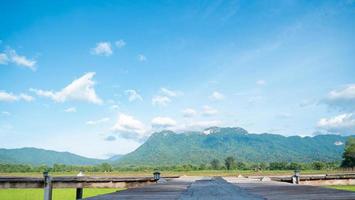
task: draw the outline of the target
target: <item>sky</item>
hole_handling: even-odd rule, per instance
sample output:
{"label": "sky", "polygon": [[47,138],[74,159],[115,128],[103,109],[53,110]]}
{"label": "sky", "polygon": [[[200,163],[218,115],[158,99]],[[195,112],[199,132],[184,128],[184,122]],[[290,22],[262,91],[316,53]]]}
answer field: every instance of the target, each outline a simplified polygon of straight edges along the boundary
{"label": "sky", "polygon": [[309,136],[328,133],[346,135],[355,135],[355,0],[333,1],[233,1],[200,1],[68,1],[5,1],[0,2],[0,148],[34,147],[60,151],[67,151],[89,157],[104,158],[133,151],[154,132],[166,129],[178,132],[199,131],[211,126],[232,127],[241,127],[252,133],[273,133],[285,135]]}

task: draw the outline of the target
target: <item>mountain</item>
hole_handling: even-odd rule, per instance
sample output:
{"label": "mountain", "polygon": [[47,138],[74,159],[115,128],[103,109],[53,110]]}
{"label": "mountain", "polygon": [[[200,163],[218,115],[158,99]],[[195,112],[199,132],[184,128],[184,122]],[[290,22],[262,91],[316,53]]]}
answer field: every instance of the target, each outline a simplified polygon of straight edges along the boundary
{"label": "mountain", "polygon": [[113,156],[112,156],[105,161],[109,162],[107,163],[116,162],[121,159],[124,155],[122,154],[118,154]]}
{"label": "mountain", "polygon": [[50,166],[54,164],[79,165],[92,165],[99,164],[105,161],[105,160],[96,159],[88,158],[67,152],[60,152],[54,151],[35,148],[21,148],[17,149],[0,149],[0,163],[12,163],[21,164],[44,165],[48,165]]}
{"label": "mountain", "polygon": [[336,161],[341,160],[341,156],[344,148],[344,144],[347,138],[339,135],[319,135],[312,137],[289,136],[289,137],[270,133],[257,134],[249,133],[245,130],[241,128],[226,128],[212,127],[200,132],[193,132],[177,133],[170,131],[164,131],[152,134],[150,138],[143,144],[139,148],[123,157],[114,164],[123,165],[151,165],[160,166],[158,165],[195,164],[208,163],[213,159],[217,159],[222,160],[228,156],[234,156],[238,161],[257,162],[290,161],[301,162],[307,162],[319,160],[326,161]]}

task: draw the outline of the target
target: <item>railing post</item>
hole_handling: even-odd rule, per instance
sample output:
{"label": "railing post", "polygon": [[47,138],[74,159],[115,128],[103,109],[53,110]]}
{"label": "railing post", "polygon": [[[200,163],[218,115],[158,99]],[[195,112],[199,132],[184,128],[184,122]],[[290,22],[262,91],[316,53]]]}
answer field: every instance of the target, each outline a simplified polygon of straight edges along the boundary
{"label": "railing post", "polygon": [[300,182],[300,170],[298,169],[297,168],[294,172],[294,177],[293,175],[292,180],[293,184],[299,184]]}
{"label": "railing post", "polygon": [[52,184],[51,180],[52,181],[50,176],[48,175],[48,171],[44,172],[43,171],[44,181],[44,200],[52,200]]}
{"label": "railing post", "polygon": [[83,198],[83,188],[76,188],[76,200],[79,200]]}
{"label": "railing post", "polygon": [[154,181],[158,181],[160,178],[160,172],[157,170],[155,170],[153,174]]}

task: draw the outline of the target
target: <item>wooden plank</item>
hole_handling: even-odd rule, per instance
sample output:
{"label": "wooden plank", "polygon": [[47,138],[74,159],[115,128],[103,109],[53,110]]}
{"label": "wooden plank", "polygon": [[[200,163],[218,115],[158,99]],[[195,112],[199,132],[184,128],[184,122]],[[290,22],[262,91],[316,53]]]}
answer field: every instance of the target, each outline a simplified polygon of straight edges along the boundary
{"label": "wooden plank", "polygon": [[123,200],[129,199],[146,200],[156,199],[163,200],[167,200],[178,199],[182,194],[190,186],[192,182],[199,178],[193,177],[187,177],[181,178],[173,179],[165,183],[158,183],[138,188],[135,188],[122,191],[104,195],[100,195],[95,197],[88,198],[85,200],[114,200],[118,199]]}
{"label": "wooden plank", "polygon": [[258,195],[263,198],[273,200],[300,200],[298,199],[307,200],[321,199],[328,200],[346,200],[355,199],[355,193],[353,192],[332,189],[314,186],[304,185],[298,185],[280,182],[272,181],[267,181],[263,182],[256,179],[242,179],[232,178],[228,177],[230,178],[225,178],[228,182],[232,183],[250,193]]}

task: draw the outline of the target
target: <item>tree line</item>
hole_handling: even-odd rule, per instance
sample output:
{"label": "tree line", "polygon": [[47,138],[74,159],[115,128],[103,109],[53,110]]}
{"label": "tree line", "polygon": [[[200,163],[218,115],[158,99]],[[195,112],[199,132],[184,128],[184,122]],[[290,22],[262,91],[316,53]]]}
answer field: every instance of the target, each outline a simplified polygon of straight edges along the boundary
{"label": "tree line", "polygon": [[310,163],[282,162],[261,163],[257,163],[237,162],[235,158],[228,156],[225,160],[221,161],[214,158],[210,163],[206,164],[195,165],[189,164],[178,165],[164,166],[113,166],[108,163],[103,163],[98,165],[92,166],[78,166],[59,164],[55,164],[52,166],[40,165],[42,166],[35,166],[24,164],[0,164],[0,173],[27,172],[42,172],[46,171],[53,172],[77,172],[81,171],[86,172],[108,172],[131,171],[152,171],[157,168],[163,171],[187,171],[210,170],[252,170],[256,171],[269,170],[294,170],[298,169],[303,170],[333,170],[339,168],[339,163],[335,162],[323,162],[319,161]]}

